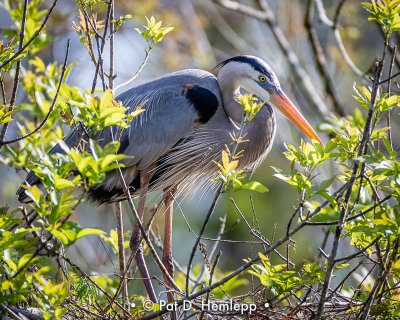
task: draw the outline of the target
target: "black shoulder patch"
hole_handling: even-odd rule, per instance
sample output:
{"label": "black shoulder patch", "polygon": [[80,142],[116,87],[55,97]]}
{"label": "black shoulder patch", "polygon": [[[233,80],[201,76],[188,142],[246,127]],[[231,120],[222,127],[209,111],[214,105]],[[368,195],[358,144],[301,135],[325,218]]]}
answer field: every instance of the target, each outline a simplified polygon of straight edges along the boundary
{"label": "black shoulder patch", "polygon": [[218,109],[218,100],[215,94],[209,90],[205,88],[198,86],[194,85],[189,87],[189,85],[185,91],[187,98],[193,106],[195,110],[199,116],[198,122],[203,123],[208,122]]}
{"label": "black shoulder patch", "polygon": [[125,134],[125,135],[121,137],[119,151],[118,149],[118,154],[120,154],[124,152],[127,148],[129,145],[129,138],[128,134]]}

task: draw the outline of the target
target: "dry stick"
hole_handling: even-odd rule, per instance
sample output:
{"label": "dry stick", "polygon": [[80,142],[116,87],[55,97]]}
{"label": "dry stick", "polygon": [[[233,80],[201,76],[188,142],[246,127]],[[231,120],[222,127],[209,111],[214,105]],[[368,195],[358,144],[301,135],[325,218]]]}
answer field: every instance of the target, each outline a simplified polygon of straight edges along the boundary
{"label": "dry stick", "polygon": [[[117,222],[118,246],[118,251],[120,271],[121,276],[120,280],[122,283],[122,293],[123,303],[126,307],[129,312],[130,308],[128,290],[128,283],[126,278],[125,267],[125,256],[124,235],[124,231],[122,209],[121,202],[117,202],[115,205]],[[109,6],[111,7],[110,14],[110,56],[109,87],[112,91],[113,88],[114,75],[114,23],[112,22],[114,19],[114,0],[110,0]]]}
{"label": "dry stick", "polygon": [[[0,305],[0,309],[4,309],[13,319],[18,320],[24,320],[20,317],[13,311],[6,306],[5,303],[1,303]],[[2,318],[4,319],[3,316]]]}
{"label": "dry stick", "polygon": [[66,68],[69,53],[70,43],[70,39],[68,39],[65,60],[63,66],[61,75],[59,81],[56,93],[49,110],[46,116],[42,122],[31,132],[23,136],[10,140],[0,142],[0,148],[4,145],[14,143],[24,139],[34,134],[40,130],[45,124],[54,108],[56,101],[58,97],[61,86],[64,76]]}
{"label": "dry stick", "polygon": [[[392,143],[391,123],[391,110],[388,110],[387,117],[387,126],[389,127],[388,134],[388,138],[391,148],[393,148]],[[389,69],[389,78],[392,74],[394,64],[394,60],[396,55],[397,49],[397,45],[394,45],[394,48],[393,48],[391,61]],[[391,91],[391,79],[389,79],[387,89],[388,94],[390,97]]]}
{"label": "dry stick", "polygon": [[[214,263],[212,266],[210,273],[209,281],[209,285],[213,284],[212,283],[214,272],[217,265],[220,257],[222,253],[223,252],[219,251],[216,256]],[[210,292],[207,292],[205,301],[207,305],[208,303]],[[199,317],[199,320],[202,320],[204,315],[204,310],[202,310]]]}
{"label": "dry stick", "polygon": [[186,297],[190,296],[189,295],[189,281],[191,266],[198,246],[202,236],[209,221],[211,217],[214,212],[216,205],[219,199],[222,192],[223,187],[224,187],[223,183],[220,183],[216,192],[212,203],[209,209],[198,236],[192,249],[187,268],[186,279]]}
{"label": "dry stick", "polygon": [[[109,299],[112,303],[113,305],[114,303],[122,310],[123,310],[125,314],[129,315],[130,318],[134,318],[129,313],[118,301],[114,300],[113,299],[110,294],[99,285],[87,274],[77,265],[73,263],[70,259],[64,256],[63,258],[72,268],[76,270],[86,279],[92,284]],[[106,310],[103,311],[106,312]]]}
{"label": "dry stick", "polygon": [[379,290],[387,275],[390,271],[393,263],[396,259],[395,259],[398,252],[399,246],[399,238],[396,238],[391,256],[387,255],[386,264],[386,266],[379,266],[380,271],[380,275],[375,282],[374,286],[367,299],[366,303],[363,307],[361,311],[362,311],[362,313],[357,319],[363,320],[367,320],[369,316],[370,310],[376,294]]}
{"label": "dry stick", "polygon": [[349,205],[352,188],[355,182],[360,164],[359,157],[364,154],[367,143],[370,137],[370,131],[373,113],[375,106],[376,97],[378,89],[383,65],[381,60],[377,64],[374,78],[370,104],[367,118],[362,139],[359,148],[357,158],[354,163],[353,170],[345,196],[343,208],[342,207],[339,223],[335,230],[335,235],[330,256],[329,257],[327,268],[323,286],[321,292],[320,300],[315,317],[316,320],[322,319],[326,300],[326,296],[328,291],[334,267],[342,230],[349,211]]}
{"label": "dry stick", "polygon": [[326,57],[323,49],[319,40],[318,35],[313,25],[313,8],[316,1],[314,0],[308,0],[307,9],[304,24],[307,31],[308,36],[316,62],[317,68],[323,80],[326,93],[329,95],[332,101],[335,112],[339,115],[343,117],[345,115],[345,111],[342,105],[339,101],[340,100],[338,96],[328,70],[326,62]]}
{"label": "dry stick", "polygon": [[338,263],[338,262],[350,260],[357,257],[379,241],[382,237],[383,236],[379,236],[373,240],[369,245],[358,251],[353,254],[350,255],[345,257],[335,259],[334,262],[334,263]]}
{"label": "dry stick", "polygon": [[[8,112],[13,110],[15,103],[17,94],[21,65],[21,60],[18,60],[16,65],[16,69],[14,79],[14,83],[11,97],[10,102],[10,107],[6,109]],[[25,35],[25,28],[27,12],[28,4],[28,0],[25,0],[24,3],[23,14],[20,32],[19,35],[20,40],[19,41],[19,48],[20,50],[23,46],[24,39]],[[5,138],[10,122],[8,122],[3,125],[3,128],[0,134],[0,148],[2,145],[1,143]],[[5,95],[3,90],[3,97],[5,101]]]}
{"label": "dry stick", "polygon": [[[246,219],[240,209],[232,197],[230,200],[233,204],[237,212],[238,212],[242,219],[245,223],[251,234],[253,236],[260,240],[263,245],[269,246],[270,242],[265,239],[261,234],[257,233],[259,231],[255,229],[251,227],[251,226]],[[276,250],[273,251],[278,255],[279,259],[280,258],[284,261],[289,265],[295,266],[295,264],[287,258],[285,257]]]}
{"label": "dry stick", "polygon": [[[214,289],[224,284],[249,268],[254,264],[258,262],[261,259],[258,255],[219,281],[200,290],[188,296],[183,299],[175,301],[177,306],[181,306],[184,300],[192,300],[202,295],[212,291]],[[290,237],[308,225],[306,221],[302,221],[295,227],[283,236],[269,247],[262,252],[263,255],[266,255],[290,239]],[[167,311],[166,309],[150,313],[140,318],[142,320],[146,320],[153,319],[169,311]],[[323,208],[330,203],[326,201],[313,211],[309,216],[310,219],[320,212]],[[334,197],[335,196],[342,193],[345,189],[346,184],[334,193]]]}
{"label": "dry stick", "polygon": [[98,39],[99,36],[96,34],[97,47],[99,55],[97,61],[96,70],[92,86],[92,93],[95,91],[97,79],[97,76],[101,67],[102,76],[101,77],[103,87],[105,87],[104,77],[103,68],[103,63],[102,56],[106,40],[106,36],[110,19],[111,7],[110,3],[109,3],[106,16],[106,20],[104,28],[104,31],[102,39],[101,48],[99,48]]}
{"label": "dry stick", "polygon": [[[352,71],[359,77],[364,80],[366,80],[367,79],[364,74],[354,63],[347,52],[347,51],[343,43],[338,26],[339,19],[341,11],[346,1],[347,0],[341,0],[335,12],[334,20],[333,22],[333,26],[331,25],[338,48],[342,55],[345,61]],[[316,0],[318,4],[319,1],[319,6],[323,6],[323,4],[321,0]]]}
{"label": "dry stick", "polygon": [[139,75],[140,74],[147,63],[148,60],[150,56],[150,51],[152,50],[147,50],[146,53],[146,55],[141,65],[134,75],[128,80],[125,82],[117,86],[113,91],[114,93],[120,88],[127,85],[128,84],[135,80]]}
{"label": "dry stick", "polygon": [[302,66],[298,57],[291,47],[288,41],[279,27],[272,11],[264,0],[258,0],[258,2],[263,9],[263,11],[258,10],[231,0],[213,0],[223,7],[233,11],[239,12],[262,21],[268,25],[284,55],[285,55],[296,77],[304,88],[305,91],[309,100],[319,113],[322,116],[328,114],[329,110],[325,103],[316,93],[317,91],[312,82],[311,78]]}
{"label": "dry stick", "polygon": [[97,66],[97,62],[94,53],[92,43],[90,35],[89,23],[88,18],[85,11],[82,12],[84,12],[85,26],[87,39],[88,45],[88,51],[92,61],[93,62],[95,66]]}
{"label": "dry stick", "polygon": [[24,309],[21,309],[14,307],[11,306],[8,308],[17,314],[23,316],[23,319],[26,320],[26,319],[33,320],[45,320],[45,319],[42,315],[33,313],[29,311]]}
{"label": "dry stick", "polygon": [[[213,246],[210,251],[209,255],[209,259],[211,259],[214,254],[224,232],[226,220],[226,215],[221,219],[221,223],[219,231],[215,240],[216,240]],[[194,291],[200,283],[201,279],[202,279],[206,269],[205,266],[205,264],[203,264],[202,267],[200,274],[195,282],[195,283],[191,291],[192,294]]]}
{"label": "dry stick", "polygon": [[109,81],[109,86],[110,90],[113,90],[114,84],[114,35],[114,21],[113,23],[114,17],[114,0],[109,0],[111,1],[110,6],[111,4],[110,21],[110,62]]}
{"label": "dry stick", "polygon": [[57,0],[55,0],[52,5],[45,17],[44,21],[43,22],[39,28],[34,34],[26,43],[23,47],[16,52],[13,56],[0,65],[0,69],[1,69],[17,57],[27,48],[40,33],[41,31],[44,27],[54,8],[56,6]]}
{"label": "dry stick", "polygon": [[2,94],[3,100],[3,104],[5,105],[7,104],[7,100],[5,92],[4,84],[3,80],[1,76],[1,69],[0,72],[0,86]]}
{"label": "dry stick", "polygon": [[118,245],[118,251],[119,265],[121,277],[120,280],[122,283],[122,291],[123,303],[129,311],[128,292],[127,281],[125,275],[125,258],[124,237],[124,233],[123,222],[121,202],[115,203],[115,207],[117,223]]}

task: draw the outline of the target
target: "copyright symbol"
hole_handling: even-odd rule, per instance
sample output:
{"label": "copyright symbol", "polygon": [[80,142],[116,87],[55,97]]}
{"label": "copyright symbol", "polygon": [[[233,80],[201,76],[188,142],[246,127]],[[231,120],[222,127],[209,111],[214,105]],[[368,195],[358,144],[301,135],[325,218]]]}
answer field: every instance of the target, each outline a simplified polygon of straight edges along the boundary
{"label": "copyright symbol", "polygon": [[142,305],[144,310],[147,311],[152,311],[154,306],[154,303],[150,300],[146,300],[142,303],[144,304]]}

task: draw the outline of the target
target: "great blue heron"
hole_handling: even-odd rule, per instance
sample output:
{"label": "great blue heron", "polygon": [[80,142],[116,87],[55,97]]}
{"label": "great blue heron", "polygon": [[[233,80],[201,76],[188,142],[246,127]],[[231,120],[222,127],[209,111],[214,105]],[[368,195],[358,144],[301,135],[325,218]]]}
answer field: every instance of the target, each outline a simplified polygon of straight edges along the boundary
{"label": "great blue heron", "polygon": [[[318,136],[282,90],[276,76],[268,64],[259,58],[251,56],[237,56],[220,63],[217,77],[207,71],[192,69],[180,71],[166,75],[128,90],[117,97],[130,113],[139,105],[144,102],[145,111],[136,117],[127,129],[120,134],[120,152],[133,157],[121,161],[125,166],[122,173],[134,196],[140,195],[138,209],[139,218],[142,218],[147,190],[160,189],[164,191],[164,200],[166,209],[165,220],[163,262],[168,272],[173,276],[173,268],[171,252],[172,208],[174,198],[179,189],[186,191],[205,183],[210,183],[211,179],[217,176],[218,168],[213,161],[220,162],[222,150],[232,143],[231,133],[239,131],[237,124],[242,122],[244,116],[242,108],[236,100],[241,88],[266,102],[252,120],[245,125],[243,133],[247,140],[240,144],[237,151],[244,150],[239,160],[238,168],[252,170],[260,164],[271,148],[275,133],[275,119],[273,109],[269,103],[276,107],[307,136],[322,143]],[[89,191],[88,196],[99,203],[109,203],[124,200],[125,196],[116,171],[107,173],[104,181],[96,185]],[[151,299],[156,299],[144,261],[142,249],[139,249],[135,258]],[[109,130],[104,130],[96,135],[96,139],[102,146],[111,141]],[[139,227],[136,222],[131,239],[131,248],[136,248],[141,239]],[[80,141],[78,132],[73,131],[64,140],[69,147],[75,146]],[[34,173],[30,173],[23,184],[32,185],[41,183]],[[17,193],[21,202],[28,200],[24,189],[20,188]],[[52,148],[51,153],[64,153],[60,146]],[[171,285],[168,278],[164,277],[166,284]],[[113,128],[115,134],[118,128]]]}

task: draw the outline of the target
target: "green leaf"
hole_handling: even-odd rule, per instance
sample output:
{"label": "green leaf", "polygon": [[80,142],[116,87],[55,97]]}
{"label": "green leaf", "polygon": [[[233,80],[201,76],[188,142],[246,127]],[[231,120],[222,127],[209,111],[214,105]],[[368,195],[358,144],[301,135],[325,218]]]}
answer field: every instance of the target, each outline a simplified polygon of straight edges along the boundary
{"label": "green leaf", "polygon": [[105,232],[101,230],[93,228],[86,228],[79,231],[76,236],[76,240],[81,238],[87,235],[101,235],[105,234]]}
{"label": "green leaf", "polygon": [[[249,190],[256,191],[262,193],[269,191],[265,186],[260,183],[256,181],[251,181],[249,182],[244,184],[240,183],[239,185],[236,181],[236,184],[234,183],[235,192],[237,190]],[[236,180],[237,182],[237,179],[233,180],[235,181]]]}

